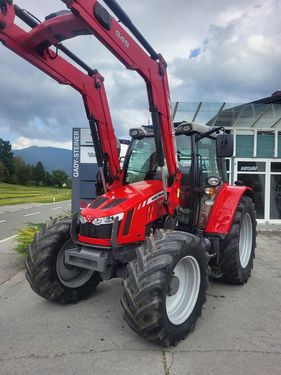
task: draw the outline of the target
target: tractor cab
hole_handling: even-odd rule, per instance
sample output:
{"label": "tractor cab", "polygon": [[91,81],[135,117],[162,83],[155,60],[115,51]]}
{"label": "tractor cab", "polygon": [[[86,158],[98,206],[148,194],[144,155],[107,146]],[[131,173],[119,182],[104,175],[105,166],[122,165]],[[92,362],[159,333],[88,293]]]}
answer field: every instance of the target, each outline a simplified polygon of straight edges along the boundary
{"label": "tractor cab", "polygon": [[[230,134],[225,134],[220,130],[221,128],[214,129],[202,124],[188,122],[174,123],[178,167],[182,173],[180,189],[180,204],[181,208],[179,218],[179,228],[189,231],[195,231],[199,228],[203,229],[207,224],[207,219],[214,203],[215,197],[220,188],[227,180],[225,161],[224,156],[232,157],[232,140]],[[131,184],[140,181],[161,180],[161,174],[158,162],[155,144],[153,126],[144,126],[140,128],[135,128],[130,130],[130,135],[132,139],[125,158],[124,167],[124,184]],[[168,172],[165,165],[163,169],[165,178],[168,179]],[[222,150],[223,138],[227,146]]]}

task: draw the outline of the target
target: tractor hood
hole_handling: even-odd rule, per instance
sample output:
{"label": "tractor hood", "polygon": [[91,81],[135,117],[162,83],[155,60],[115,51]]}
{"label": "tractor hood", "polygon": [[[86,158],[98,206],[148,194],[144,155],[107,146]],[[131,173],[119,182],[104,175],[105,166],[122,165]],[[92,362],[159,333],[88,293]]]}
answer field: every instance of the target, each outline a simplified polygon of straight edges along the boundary
{"label": "tractor hood", "polygon": [[[163,204],[164,195],[163,191],[162,182],[157,180],[137,182],[132,184],[123,186],[113,191],[111,191],[99,197],[81,211],[79,219],[79,227],[78,242],[88,244],[95,246],[111,247],[113,239],[119,246],[144,240],[146,233],[147,225],[166,213],[166,210]],[[118,227],[115,232],[113,223],[118,221]]]}
{"label": "tractor hood", "polygon": [[139,209],[148,205],[156,200],[161,198],[163,195],[162,182],[157,180],[158,181],[143,181],[120,187],[120,188],[105,194],[99,197],[81,211],[81,215],[85,217],[89,222],[96,218],[106,217],[124,213],[136,207]]}

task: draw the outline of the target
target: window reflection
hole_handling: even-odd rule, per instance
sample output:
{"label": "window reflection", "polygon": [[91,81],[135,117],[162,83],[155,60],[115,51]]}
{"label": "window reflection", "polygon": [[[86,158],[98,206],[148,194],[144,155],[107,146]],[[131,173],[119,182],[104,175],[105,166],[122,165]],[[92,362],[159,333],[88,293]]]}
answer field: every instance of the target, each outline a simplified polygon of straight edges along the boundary
{"label": "window reflection", "polygon": [[254,198],[257,217],[259,219],[264,219],[264,203],[265,193],[264,195],[265,189],[265,175],[249,174],[238,174],[238,180],[240,180],[246,185],[251,187],[254,193]]}
{"label": "window reflection", "polygon": [[281,175],[271,175],[271,182],[270,203],[270,219],[281,219]]}

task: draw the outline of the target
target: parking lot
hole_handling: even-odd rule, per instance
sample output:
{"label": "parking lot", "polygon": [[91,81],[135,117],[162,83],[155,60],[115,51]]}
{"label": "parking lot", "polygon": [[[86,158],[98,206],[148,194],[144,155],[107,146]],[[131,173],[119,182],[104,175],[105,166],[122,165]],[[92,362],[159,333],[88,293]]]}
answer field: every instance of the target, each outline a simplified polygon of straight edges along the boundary
{"label": "parking lot", "polygon": [[[0,274],[5,275],[6,281],[1,278],[0,293],[0,375],[44,374],[103,374],[143,374],[183,375],[198,374],[256,374],[280,374],[281,362],[281,233],[264,233],[258,235],[258,247],[256,253],[255,268],[249,281],[244,287],[224,285],[213,281],[208,291],[208,299],[194,332],[176,347],[162,348],[148,342],[131,331],[122,317],[122,309],[119,301],[122,287],[120,279],[102,283],[95,294],[89,299],[78,304],[64,306],[56,305],[42,299],[33,293],[25,279],[21,260],[12,252],[13,239],[1,244],[0,257]],[[7,259],[13,263],[14,272],[4,273],[3,266],[3,258],[7,267]]]}

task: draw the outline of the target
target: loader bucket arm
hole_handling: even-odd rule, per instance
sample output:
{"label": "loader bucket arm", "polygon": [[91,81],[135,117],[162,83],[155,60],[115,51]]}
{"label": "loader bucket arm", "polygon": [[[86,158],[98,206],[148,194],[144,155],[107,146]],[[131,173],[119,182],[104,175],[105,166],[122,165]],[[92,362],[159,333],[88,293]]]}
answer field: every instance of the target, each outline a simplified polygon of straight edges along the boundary
{"label": "loader bucket arm", "polygon": [[[82,95],[88,119],[97,126],[97,136],[95,148],[100,145],[102,156],[108,160],[108,164],[110,177],[110,183],[114,182],[117,185],[121,184],[122,179],[117,148],[116,141],[106,94],[103,83],[103,78],[96,69],[92,69],[60,43],[56,40],[51,38],[53,43],[41,45],[39,49],[37,43],[42,39],[50,38],[52,33],[48,33],[48,28],[50,27],[59,34],[67,23],[69,29],[83,26],[81,20],[76,18],[69,10],[64,16],[55,16],[47,21],[40,23],[33,18],[27,13],[16,5],[12,5],[12,1],[0,0],[0,41],[8,48],[29,62],[61,84],[68,85],[72,87]],[[58,55],[58,50],[60,50],[87,71],[85,73],[65,59]],[[14,23],[17,16],[33,29],[28,32]],[[57,50],[50,48],[53,44],[56,46]],[[88,33],[87,29],[83,30]]]}
{"label": "loader bucket arm", "polygon": [[[172,181],[177,172],[177,161],[175,151],[175,143],[172,124],[170,105],[170,97],[168,80],[166,68],[166,62],[160,54],[156,53],[133,24],[127,15],[115,0],[104,0],[104,2],[118,18],[117,20],[96,0],[62,0],[78,19],[79,18],[91,33],[103,44],[124,64],[127,69],[137,71],[145,81],[147,89],[149,105],[156,132],[157,134],[157,127],[156,120],[159,124],[159,128],[170,180]],[[121,22],[134,35],[135,39],[122,27]]]}

